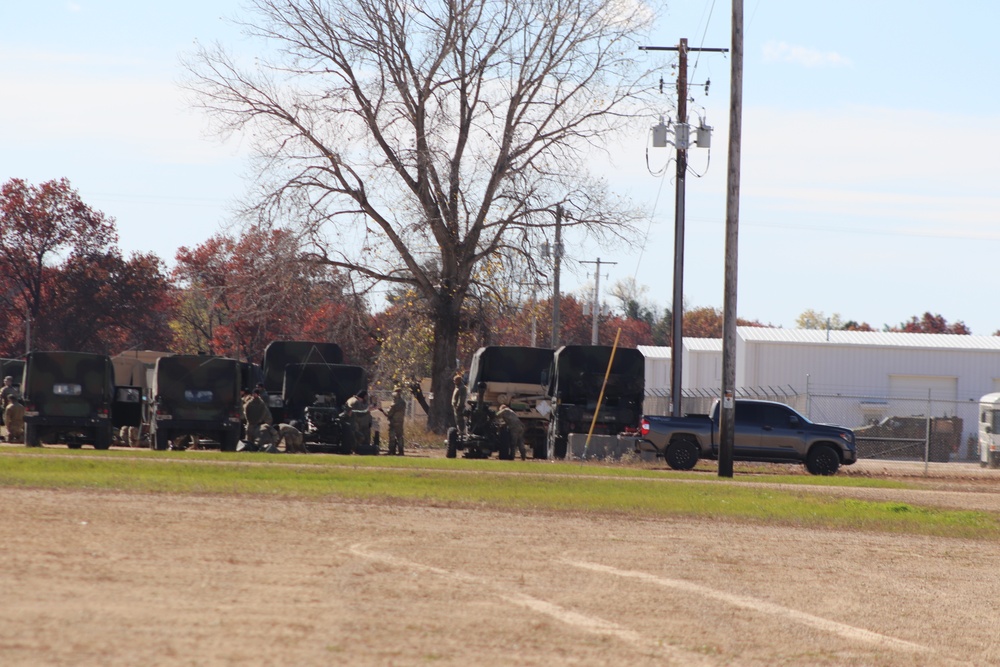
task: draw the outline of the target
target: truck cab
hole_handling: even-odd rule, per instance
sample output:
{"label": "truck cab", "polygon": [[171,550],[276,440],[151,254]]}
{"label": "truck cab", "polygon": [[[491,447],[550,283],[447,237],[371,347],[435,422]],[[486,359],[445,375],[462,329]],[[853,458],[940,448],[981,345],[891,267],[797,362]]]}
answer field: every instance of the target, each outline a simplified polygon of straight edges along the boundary
{"label": "truck cab", "polygon": [[979,403],[979,420],[978,437],[980,461],[982,467],[996,468],[1000,467],[1000,391],[982,396]]}

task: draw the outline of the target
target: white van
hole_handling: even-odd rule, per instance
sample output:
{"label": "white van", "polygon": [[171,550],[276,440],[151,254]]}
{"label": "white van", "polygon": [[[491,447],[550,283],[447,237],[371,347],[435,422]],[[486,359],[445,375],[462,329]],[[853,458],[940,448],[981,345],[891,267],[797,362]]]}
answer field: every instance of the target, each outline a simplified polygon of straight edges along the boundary
{"label": "white van", "polygon": [[979,434],[979,446],[980,462],[983,467],[1000,468],[1000,392],[986,394],[980,399]]}

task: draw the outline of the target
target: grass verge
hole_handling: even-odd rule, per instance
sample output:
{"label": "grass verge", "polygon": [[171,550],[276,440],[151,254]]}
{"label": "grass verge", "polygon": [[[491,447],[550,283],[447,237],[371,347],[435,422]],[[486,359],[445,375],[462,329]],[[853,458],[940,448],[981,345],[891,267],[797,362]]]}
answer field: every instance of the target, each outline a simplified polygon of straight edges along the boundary
{"label": "grass verge", "polygon": [[[708,477],[692,481],[691,474],[562,463],[480,461],[371,457],[279,456],[200,453],[52,451],[25,452],[0,453],[0,485],[9,487],[78,488],[134,492],[273,495],[283,497],[389,500],[451,506],[615,514],[632,517],[680,517],[745,521],[782,525],[1000,540],[1000,517],[990,512],[945,510],[894,502],[877,502],[813,495],[806,489],[771,489]],[[814,477],[755,475],[753,481],[778,483],[797,482],[819,483]],[[885,481],[825,478],[840,485],[887,485]],[[674,475],[685,483],[669,483]]]}

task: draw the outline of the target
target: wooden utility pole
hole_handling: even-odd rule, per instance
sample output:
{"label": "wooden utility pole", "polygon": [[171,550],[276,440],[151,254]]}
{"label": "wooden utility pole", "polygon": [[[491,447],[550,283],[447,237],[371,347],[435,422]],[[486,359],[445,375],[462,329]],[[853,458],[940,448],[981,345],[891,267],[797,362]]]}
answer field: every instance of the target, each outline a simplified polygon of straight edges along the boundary
{"label": "wooden utility pole", "polygon": [[553,248],[553,262],[554,269],[553,274],[552,321],[551,346],[553,350],[559,348],[560,328],[560,275],[562,251],[561,228],[563,210],[561,205],[557,205],[555,216],[555,240]]}
{"label": "wooden utility pole", "polygon": [[687,38],[682,38],[676,47],[639,46],[640,50],[659,51],[677,51],[679,60],[677,84],[677,119],[675,127],[676,165],[674,264],[673,271],[672,326],[671,363],[671,416],[681,417],[683,329],[683,284],[685,217],[685,184],[687,168],[687,151],[689,135],[687,121],[687,104],[688,90],[687,67],[687,54],[692,51],[699,52],[727,52],[725,48],[716,48],[688,47]]}
{"label": "wooden utility pole", "polygon": [[[579,262],[583,264],[591,263],[596,264],[595,275],[595,286],[592,307],[592,328],[591,345],[598,345],[599,318],[600,314],[600,300],[599,287],[600,281],[601,259],[597,258],[596,262],[586,261]],[[617,264],[617,262],[602,262],[605,264]]]}
{"label": "wooden utility pole", "polygon": [[737,315],[738,233],[740,184],[742,112],[743,28],[743,0],[732,0],[732,48],[729,142],[727,177],[726,238],[725,250],[723,334],[723,366],[722,399],[720,407],[720,438],[718,476],[723,477],[733,477],[735,426],[735,386]]}

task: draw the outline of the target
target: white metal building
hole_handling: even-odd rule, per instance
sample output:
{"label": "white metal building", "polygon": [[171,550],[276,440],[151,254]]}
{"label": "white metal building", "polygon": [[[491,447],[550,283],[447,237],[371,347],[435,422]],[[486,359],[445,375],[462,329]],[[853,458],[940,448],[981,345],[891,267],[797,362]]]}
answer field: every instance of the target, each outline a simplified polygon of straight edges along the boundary
{"label": "white metal building", "polygon": [[[956,335],[739,327],[737,331],[736,368],[736,390],[766,395],[790,393],[805,397],[806,405],[800,406],[814,419],[858,426],[892,415],[963,416],[967,433],[976,429],[978,398],[1000,389],[1000,337]],[[684,340],[682,383],[685,394],[720,391],[722,340],[689,338]],[[656,355],[653,363],[647,362],[646,393],[670,392],[670,360],[652,351],[664,349],[640,347],[646,356]]]}

